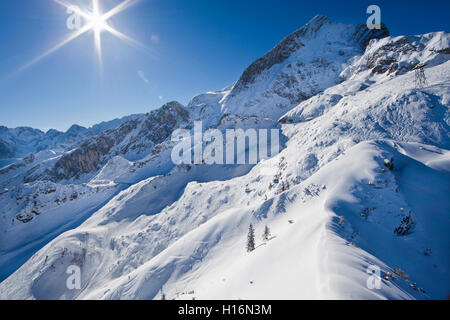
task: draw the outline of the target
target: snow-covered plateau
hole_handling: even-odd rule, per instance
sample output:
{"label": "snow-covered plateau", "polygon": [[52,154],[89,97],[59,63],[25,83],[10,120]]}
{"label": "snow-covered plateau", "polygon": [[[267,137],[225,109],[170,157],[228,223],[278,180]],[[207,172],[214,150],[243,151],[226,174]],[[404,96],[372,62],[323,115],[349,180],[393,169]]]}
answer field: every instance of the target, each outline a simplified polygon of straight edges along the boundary
{"label": "snow-covered plateau", "polygon": [[[222,90],[203,93],[193,98],[187,107],[173,101],[152,112],[103,123],[88,129],[74,125],[67,133],[52,131],[46,133],[30,128],[0,129],[0,299],[224,299],[446,299],[450,293],[450,34],[444,31],[412,36],[391,36],[385,25],[379,30],[368,30],[365,25],[343,25],[318,15],[248,67],[234,84]],[[202,121],[204,129],[281,129],[281,153],[252,165],[207,164],[175,165],[171,158],[173,132],[177,129],[193,130],[195,121]],[[68,287],[68,271],[73,265],[79,269],[81,278],[79,288]],[[247,251],[249,224],[255,228],[255,250]],[[262,235],[267,225],[271,234]]]}

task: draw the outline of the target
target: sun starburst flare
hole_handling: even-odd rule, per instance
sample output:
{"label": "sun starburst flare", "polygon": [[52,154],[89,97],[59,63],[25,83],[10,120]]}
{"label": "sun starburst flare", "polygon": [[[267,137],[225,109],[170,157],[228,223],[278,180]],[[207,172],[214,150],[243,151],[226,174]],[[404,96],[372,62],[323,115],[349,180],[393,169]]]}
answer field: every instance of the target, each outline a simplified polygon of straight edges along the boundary
{"label": "sun starburst flare", "polygon": [[21,72],[59,49],[75,39],[89,31],[93,31],[94,37],[95,49],[101,67],[102,61],[101,33],[105,31],[124,41],[147,50],[150,51],[149,48],[137,41],[117,30],[108,24],[108,20],[119,13],[141,1],[142,0],[126,0],[121,3],[106,13],[102,13],[99,4],[99,0],[92,0],[92,12],[83,11],[64,0],[52,0],[55,2],[69,9],[69,8],[76,14],[85,19],[87,23],[71,34],[65,39],[24,66],[20,68],[17,72]]}

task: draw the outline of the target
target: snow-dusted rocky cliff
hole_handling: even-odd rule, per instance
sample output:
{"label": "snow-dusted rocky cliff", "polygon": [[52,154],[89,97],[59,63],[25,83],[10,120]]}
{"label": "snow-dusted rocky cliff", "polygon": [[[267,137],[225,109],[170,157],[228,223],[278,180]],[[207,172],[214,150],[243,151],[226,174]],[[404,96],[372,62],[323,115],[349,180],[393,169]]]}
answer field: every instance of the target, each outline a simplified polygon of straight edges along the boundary
{"label": "snow-dusted rocky cliff", "polygon": [[[446,298],[449,292],[450,164],[450,74],[449,33],[441,32],[412,36],[391,37],[385,25],[381,30],[369,31],[366,27],[335,23],[323,16],[317,16],[306,25],[286,38],[270,52],[253,63],[231,87],[198,95],[185,107],[174,101],[149,114],[136,116],[57,152],[50,146],[0,170],[0,299],[159,299],[164,292],[166,298],[184,299],[357,298],[383,299],[388,298],[411,299]],[[253,165],[175,165],[171,159],[171,133],[180,127],[191,131],[195,120],[202,120],[204,129],[253,128],[278,128],[282,130],[283,150],[277,155]],[[82,288],[69,291],[66,286],[66,268],[75,264],[82,270]],[[257,249],[249,253],[244,250],[249,223],[257,229]],[[381,288],[370,289],[367,283],[371,266],[380,268]],[[419,87],[415,80],[417,66],[423,66],[427,82]],[[259,237],[267,224],[273,236],[267,241]]]}

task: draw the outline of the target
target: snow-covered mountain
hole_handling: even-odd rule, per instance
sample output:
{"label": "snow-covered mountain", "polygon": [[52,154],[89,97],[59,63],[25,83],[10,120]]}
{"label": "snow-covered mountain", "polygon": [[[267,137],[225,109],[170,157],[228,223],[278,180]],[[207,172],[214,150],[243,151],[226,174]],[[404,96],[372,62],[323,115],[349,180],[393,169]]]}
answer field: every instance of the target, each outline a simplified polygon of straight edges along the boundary
{"label": "snow-covered mountain", "polygon": [[[287,37],[268,53],[250,65],[233,85],[222,90],[198,95],[186,106],[173,101],[152,112],[127,119],[110,128],[88,136],[57,153],[51,147],[37,149],[30,156],[0,169],[0,299],[160,299],[163,294],[169,299],[337,299],[441,299],[449,295],[450,165],[450,37],[447,32],[391,37],[387,28],[370,31],[363,25],[354,26],[335,23],[323,16],[316,16],[306,25]],[[195,120],[203,121],[203,129],[256,128],[282,129],[282,152],[254,165],[176,165],[171,161],[172,132],[177,129],[193,130]],[[76,264],[81,269],[82,285],[79,290],[68,290],[66,268]],[[251,223],[257,229],[256,250],[246,252],[247,229]],[[380,288],[367,286],[374,266],[380,269]],[[417,69],[422,68],[426,77],[426,83],[416,83]],[[266,240],[260,237],[266,224],[273,235]],[[32,141],[34,132],[22,134]]]}

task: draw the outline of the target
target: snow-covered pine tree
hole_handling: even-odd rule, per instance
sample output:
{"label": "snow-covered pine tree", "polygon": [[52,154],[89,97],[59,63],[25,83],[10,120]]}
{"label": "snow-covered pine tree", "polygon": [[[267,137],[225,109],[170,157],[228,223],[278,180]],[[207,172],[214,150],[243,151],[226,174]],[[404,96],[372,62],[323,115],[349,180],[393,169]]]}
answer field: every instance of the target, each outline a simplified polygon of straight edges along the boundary
{"label": "snow-covered pine tree", "polygon": [[269,227],[266,225],[262,236],[263,240],[267,241],[267,239],[268,241],[271,235]]}
{"label": "snow-covered pine tree", "polygon": [[252,224],[250,224],[248,233],[247,242],[247,251],[250,252],[254,250],[255,248],[255,231]]}

